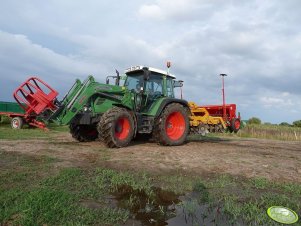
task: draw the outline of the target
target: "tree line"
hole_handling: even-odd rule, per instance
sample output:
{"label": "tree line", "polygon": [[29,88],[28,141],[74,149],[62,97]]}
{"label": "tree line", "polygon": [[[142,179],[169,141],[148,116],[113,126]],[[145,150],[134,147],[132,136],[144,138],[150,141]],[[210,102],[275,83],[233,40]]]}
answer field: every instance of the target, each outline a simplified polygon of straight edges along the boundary
{"label": "tree line", "polygon": [[[262,122],[260,118],[256,117],[251,117],[251,118],[247,120],[247,124],[254,124],[261,125],[259,124],[274,125],[270,123],[269,122],[263,123]],[[277,125],[281,126],[286,126],[297,127],[301,127],[301,120],[297,120],[295,121],[291,124],[286,122],[282,122]]]}

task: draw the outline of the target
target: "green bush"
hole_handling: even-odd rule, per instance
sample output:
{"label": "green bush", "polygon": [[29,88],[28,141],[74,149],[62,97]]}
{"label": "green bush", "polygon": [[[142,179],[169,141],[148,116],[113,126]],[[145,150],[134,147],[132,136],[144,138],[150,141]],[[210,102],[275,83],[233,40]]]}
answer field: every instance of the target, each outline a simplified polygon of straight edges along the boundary
{"label": "green bush", "polygon": [[282,122],[278,125],[281,126],[292,126],[288,123],[286,122]]}
{"label": "green bush", "polygon": [[297,127],[301,127],[301,120],[298,120],[293,122],[293,126]]}
{"label": "green bush", "polygon": [[10,124],[10,118],[6,116],[0,116],[0,123],[3,124]]}
{"label": "green bush", "polygon": [[253,117],[248,120],[248,124],[259,124],[257,125],[261,124],[261,120],[260,119],[256,117]]}

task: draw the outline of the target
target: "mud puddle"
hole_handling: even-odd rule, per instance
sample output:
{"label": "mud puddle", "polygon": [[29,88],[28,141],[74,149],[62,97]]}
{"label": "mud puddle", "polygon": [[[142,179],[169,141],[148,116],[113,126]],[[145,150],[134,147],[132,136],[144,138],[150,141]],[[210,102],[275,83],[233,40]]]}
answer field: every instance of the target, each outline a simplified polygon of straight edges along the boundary
{"label": "mud puddle", "polygon": [[224,214],[222,212],[220,206],[215,206],[200,203],[199,199],[200,195],[198,192],[193,192],[184,196],[179,196],[172,192],[163,190],[159,188],[153,188],[151,191],[147,192],[143,190],[135,190],[129,186],[120,186],[113,194],[119,208],[130,210],[130,220],[124,225],[132,225],[159,226],[168,225],[173,226],[204,225],[208,226],[223,225],[231,225],[229,218]]}
{"label": "mud puddle", "polygon": [[222,212],[222,205],[204,204],[199,201],[200,194],[197,192],[192,192],[192,193],[179,197],[181,201],[176,207],[175,217],[171,218],[166,221],[166,225],[175,226],[186,226],[190,225],[194,226],[197,225],[216,226],[220,225],[227,226],[233,225],[229,217]]}
{"label": "mud puddle", "polygon": [[[125,185],[119,187],[116,192],[113,193],[113,195],[118,202],[117,206],[120,208],[126,209],[130,211],[130,218],[141,223],[140,225],[167,225],[167,220],[176,216],[176,210],[177,206],[180,202],[179,197],[175,193],[163,190],[159,188],[153,188],[149,191],[141,190],[135,190],[129,186]],[[133,225],[139,225],[138,223]]]}

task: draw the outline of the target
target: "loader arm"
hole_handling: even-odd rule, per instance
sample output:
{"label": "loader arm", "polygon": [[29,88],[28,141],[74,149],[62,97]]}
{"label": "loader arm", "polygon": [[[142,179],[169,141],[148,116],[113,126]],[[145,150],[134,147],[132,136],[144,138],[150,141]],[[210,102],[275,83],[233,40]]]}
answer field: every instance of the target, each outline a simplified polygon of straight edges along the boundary
{"label": "loader arm", "polygon": [[84,115],[90,118],[94,117],[95,118],[99,117],[102,113],[106,111],[114,105],[120,104],[125,105],[126,101],[124,103],[124,96],[125,91],[121,87],[107,84],[103,84],[96,82],[92,76],[90,76],[81,83],[78,79],[68,92],[60,103],[60,105],[56,112],[51,115],[50,119],[58,124],[65,125],[69,124],[75,117],[83,116]]}

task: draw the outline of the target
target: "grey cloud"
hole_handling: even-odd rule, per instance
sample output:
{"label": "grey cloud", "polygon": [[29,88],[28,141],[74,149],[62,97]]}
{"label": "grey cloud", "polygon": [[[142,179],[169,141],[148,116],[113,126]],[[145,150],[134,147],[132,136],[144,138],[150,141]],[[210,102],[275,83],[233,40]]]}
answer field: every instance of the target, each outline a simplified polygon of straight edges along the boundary
{"label": "grey cloud", "polygon": [[[75,59],[70,56],[66,56],[58,54],[49,49],[33,43],[25,36],[12,34],[0,31],[0,53],[1,51],[0,64],[1,72],[0,76],[3,93],[1,99],[5,97],[11,99],[11,93],[18,85],[30,76],[35,75],[39,76],[43,79],[48,80],[50,84],[59,89],[62,90],[62,84],[68,84],[67,81],[73,80],[77,77],[84,77],[92,73],[97,73],[101,71],[100,65],[94,64],[80,60]],[[13,83],[15,87],[11,87]],[[5,91],[9,91],[6,94]]]}

